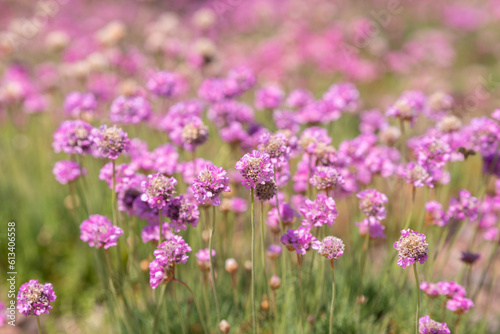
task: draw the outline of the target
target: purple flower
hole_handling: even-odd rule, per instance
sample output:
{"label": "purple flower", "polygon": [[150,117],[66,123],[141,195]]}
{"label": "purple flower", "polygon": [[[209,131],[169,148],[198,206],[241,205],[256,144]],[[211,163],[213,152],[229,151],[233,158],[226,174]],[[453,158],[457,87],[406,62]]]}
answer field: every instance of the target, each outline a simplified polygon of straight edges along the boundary
{"label": "purple flower", "polygon": [[113,225],[110,219],[105,216],[99,215],[91,215],[88,219],[83,221],[80,227],[81,234],[80,239],[85,242],[88,242],[89,246],[99,248],[103,247],[106,249],[117,245],[118,238],[123,234],[123,230],[118,227]]}
{"label": "purple flower", "polygon": [[160,244],[154,252],[155,259],[149,264],[150,274],[150,286],[154,289],[163,283],[167,282],[173,278],[175,264],[186,263],[188,258],[188,254],[192,249],[184,240],[181,236],[170,234],[166,236],[166,240]]}
{"label": "purple flower", "polygon": [[171,72],[165,71],[161,71],[155,73],[150,76],[146,84],[147,89],[157,96],[162,97],[175,97],[183,93],[186,89],[186,83],[184,79],[179,74]]}
{"label": "purple flower", "polygon": [[[202,271],[209,271],[210,269],[210,252],[208,248],[204,249],[200,249],[196,254],[197,260],[198,265]],[[212,249],[212,258],[216,256],[216,251]]]}
{"label": "purple flower", "polygon": [[310,154],[315,154],[316,146],[320,143],[327,145],[331,144],[331,139],[328,135],[328,133],[326,129],[318,127],[307,127],[303,132],[297,144],[306,152]]}
{"label": "purple flower", "polygon": [[278,109],[273,112],[273,119],[275,124],[278,129],[283,130],[288,130],[293,133],[297,133],[300,129],[300,125],[298,122],[298,117],[297,113],[287,110],[280,110]]}
{"label": "purple flower", "polygon": [[49,314],[49,310],[54,307],[49,303],[56,301],[56,296],[53,290],[53,285],[50,283],[41,284],[36,280],[30,280],[29,282],[22,284],[19,290],[17,298],[17,308],[19,312],[26,316],[34,315],[38,316],[44,313]]}
{"label": "purple flower", "polygon": [[177,180],[172,177],[169,178],[159,173],[157,173],[148,175],[147,180],[142,182],[141,187],[143,193],[141,197],[142,201],[147,202],[150,207],[160,209],[164,208],[167,204],[173,197],[175,193],[175,185],[177,184]]}
{"label": "purple flower", "polygon": [[275,244],[273,244],[269,246],[266,252],[266,254],[270,259],[275,260],[281,255],[282,251],[282,246]]}
{"label": "purple flower", "polygon": [[332,236],[327,236],[321,241],[315,241],[312,246],[313,249],[317,250],[319,254],[330,259],[337,259],[342,256],[344,252],[345,246],[342,240],[336,237]]}
{"label": "purple flower", "polygon": [[127,133],[122,130],[122,129],[115,126],[108,128],[105,124],[98,129],[100,130],[94,129],[95,141],[97,147],[102,156],[109,159],[116,160],[123,151],[127,151],[130,144]]}
{"label": "purple flower", "polygon": [[461,258],[460,260],[465,263],[471,265],[475,263],[481,256],[482,255],[478,253],[474,253],[466,251],[462,251],[461,254]]}
{"label": "purple flower", "polygon": [[432,183],[433,179],[426,168],[421,165],[417,164],[413,162],[409,162],[399,174],[406,180],[406,183],[413,184],[414,187],[422,187],[426,185],[432,188],[434,183]]}
{"label": "purple flower", "polygon": [[284,93],[280,87],[276,85],[272,84],[267,86],[257,91],[255,99],[255,104],[256,108],[260,110],[269,109],[274,109],[280,106],[283,101],[284,97]]}
{"label": "purple flower", "polygon": [[237,96],[242,93],[241,88],[236,80],[232,79],[216,78],[208,78],[203,81],[198,90],[198,96],[205,100],[209,102],[214,103],[226,100]]}
{"label": "purple flower", "polygon": [[428,254],[428,245],[426,241],[426,236],[415,231],[408,229],[406,230],[401,230],[401,237],[398,241],[394,243],[394,248],[399,252],[399,258],[397,264],[403,268],[415,263],[418,261],[421,265],[427,260]]}
{"label": "purple flower", "polygon": [[268,154],[264,154],[255,150],[251,153],[246,153],[236,164],[235,168],[240,171],[243,178],[242,184],[246,189],[255,188],[257,184],[262,184],[267,181],[271,180],[273,176],[273,170],[270,158]]}
{"label": "purple flower", "polygon": [[354,224],[359,228],[360,236],[365,237],[368,232],[371,239],[381,238],[385,239],[385,237],[386,237],[384,232],[385,228],[386,227],[381,224],[381,222],[374,217],[373,216],[369,216],[369,217],[362,220],[362,222]]}
{"label": "purple flower", "polygon": [[438,282],[437,284],[440,290],[440,294],[445,296],[450,299],[452,298],[461,297],[465,297],[466,293],[466,291],[464,287],[463,287],[459,284],[453,281],[448,282],[446,281],[441,281],[443,282]]}
{"label": "purple flower", "polygon": [[255,85],[256,81],[255,74],[251,68],[247,67],[239,67],[234,69],[233,69],[228,72],[228,79],[236,82],[238,89],[237,95],[239,95],[246,91],[250,89]]}
{"label": "purple flower", "polygon": [[118,193],[118,209],[123,212],[126,212],[131,215],[135,215],[133,208],[135,200],[138,200],[143,203],[147,205],[147,204],[141,201],[140,198],[142,193],[141,188],[142,182],[146,180],[146,176],[142,174],[134,174],[124,178],[117,188],[119,188]]}
{"label": "purple flower", "polygon": [[321,194],[313,201],[307,198],[304,204],[300,209],[301,214],[304,216],[305,220],[302,221],[302,225],[310,228],[315,227],[320,227],[324,225],[332,226],[336,219],[338,215],[336,208],[335,202],[333,198]]}
{"label": "purple flower", "polygon": [[301,109],[311,102],[314,101],[314,97],[312,93],[310,91],[303,89],[296,89],[292,91],[291,91],[288,96],[286,100],[286,105],[291,108]]}
{"label": "purple flower", "polygon": [[448,223],[448,218],[442,207],[441,203],[440,203],[436,201],[430,201],[425,204],[425,209],[429,218],[432,224],[442,227],[447,225]]}
{"label": "purple flower", "polygon": [[222,128],[227,126],[234,122],[238,122],[244,124],[249,124],[253,122],[255,117],[253,109],[247,104],[232,100],[228,100],[226,101],[222,101],[214,104],[208,109],[207,114],[208,119],[214,123],[219,127]]}
{"label": "purple flower", "polygon": [[272,163],[275,165],[287,162],[290,156],[291,150],[288,144],[288,138],[282,133],[278,132],[272,135],[266,132],[261,136],[259,150],[269,155]]}
{"label": "purple flower", "polygon": [[424,281],[423,280],[420,284],[420,288],[428,297],[432,298],[436,298],[444,294],[439,283],[431,283]]}
{"label": "purple flower", "polygon": [[[294,220],[298,215],[297,214],[288,203],[280,203],[280,210],[281,220],[284,226],[291,225]],[[268,213],[268,217],[266,223],[271,229],[274,233],[280,233],[280,224],[278,212],[276,207],[271,209]]]}
{"label": "purple flower", "polygon": [[310,233],[310,229],[302,226],[299,226],[297,230],[289,229],[280,239],[281,243],[286,246],[289,251],[293,251],[295,250],[298,254],[305,255],[307,251],[311,248],[312,244],[318,240]]}
{"label": "purple flower", "polygon": [[451,151],[450,147],[445,142],[438,138],[430,136],[424,136],[424,137],[417,139],[417,141],[414,145],[414,149],[416,153],[417,157],[418,164],[425,166],[430,165],[434,167],[441,167],[445,165],[450,159],[450,155]]}
{"label": "purple flower", "polygon": [[186,230],[188,225],[195,227],[197,226],[199,218],[199,213],[198,206],[186,197],[181,195],[169,201],[166,210],[166,216],[172,220],[169,225],[176,233],[182,230]]}
{"label": "purple flower", "polygon": [[336,84],[331,86],[328,90],[323,96],[323,100],[327,101],[332,107],[339,110],[343,110],[351,112],[354,112],[357,107],[359,103],[359,92],[353,83],[342,83]]}
{"label": "purple flower", "polygon": [[416,91],[405,91],[401,96],[386,112],[386,116],[391,117],[398,118],[404,121],[409,121],[413,127],[417,117],[423,110],[424,105],[425,101],[425,96],[422,92]]}
{"label": "purple flower", "polygon": [[202,121],[199,117],[193,117],[190,122],[185,125],[182,130],[182,138],[184,147],[190,151],[194,151],[197,147],[203,144],[207,141],[209,135],[208,128]]}
{"label": "purple flower", "polygon": [[[119,193],[128,182],[128,180],[136,175],[134,169],[128,164],[119,164],[115,166],[115,191]],[[108,183],[109,188],[112,189],[113,185],[113,179],[112,162],[109,162],[103,166],[103,167],[100,171],[99,175],[99,179]]]}
{"label": "purple flower", "polygon": [[153,165],[153,169],[159,173],[167,175],[172,175],[175,173],[178,166],[178,161],[179,155],[175,147],[169,144],[165,144],[156,148],[152,153],[154,158]]}
{"label": "purple flower", "polygon": [[123,96],[123,95],[116,98],[112,103],[110,109],[110,117],[111,121],[115,123],[132,124],[138,124],[149,119],[151,115],[151,107],[148,101],[143,97],[139,95],[135,96]]}
{"label": "purple flower", "polygon": [[[156,218],[156,223],[144,226],[141,232],[141,238],[143,242],[144,243],[148,243],[148,242],[156,245],[158,243],[159,237],[159,226],[157,216]],[[170,228],[168,223],[162,223],[162,240],[164,240],[171,235],[172,235],[172,232]]]}
{"label": "purple flower", "polygon": [[83,175],[87,175],[87,169],[83,168],[76,162],[68,160],[63,160],[65,161],[60,161],[56,162],[53,169],[53,173],[57,181],[62,184],[66,184],[70,182],[74,181],[83,174]]}
{"label": "purple flower", "polygon": [[94,142],[94,134],[93,127],[89,124],[80,120],[68,121],[64,121],[54,133],[53,138],[53,143],[52,145],[56,153],[63,152],[69,154],[88,154],[92,153]]}
{"label": "purple flower", "polygon": [[474,306],[474,304],[472,300],[461,296],[456,296],[450,299],[449,299],[446,305],[447,309],[451,310],[452,311],[456,314],[463,314],[468,312],[470,308]]}
{"label": "purple flower", "polygon": [[92,93],[88,93],[72,92],[66,96],[64,103],[64,109],[65,113],[74,117],[79,117],[83,114],[90,114],[94,113],[97,107],[97,101]]}
{"label": "purple flower", "polygon": [[309,181],[312,185],[318,189],[322,190],[326,190],[335,189],[339,185],[341,185],[345,182],[342,176],[336,169],[332,167],[322,166],[318,166],[314,168],[314,173],[312,177],[311,177]]}
{"label": "purple flower", "polygon": [[209,201],[214,206],[220,205],[221,201],[219,197],[222,192],[229,192],[230,190],[228,177],[226,177],[227,172],[222,167],[218,167],[210,163],[207,163],[195,179],[191,187],[198,204],[204,204]]}
{"label": "purple flower", "polygon": [[433,320],[427,315],[425,316],[420,318],[419,321],[419,334],[451,334],[451,332],[448,327],[446,323],[440,323]]}
{"label": "purple flower", "polygon": [[453,198],[450,200],[450,204],[448,208],[447,215],[452,219],[461,220],[468,219],[471,221],[475,221],[478,217],[479,207],[479,203],[477,198],[472,196],[467,190],[460,190],[457,198]]}
{"label": "purple flower", "polygon": [[374,217],[378,220],[382,220],[386,218],[386,210],[383,204],[388,202],[387,196],[385,194],[381,193],[374,189],[368,189],[358,193],[357,196],[360,200],[359,207],[364,214],[369,217]]}

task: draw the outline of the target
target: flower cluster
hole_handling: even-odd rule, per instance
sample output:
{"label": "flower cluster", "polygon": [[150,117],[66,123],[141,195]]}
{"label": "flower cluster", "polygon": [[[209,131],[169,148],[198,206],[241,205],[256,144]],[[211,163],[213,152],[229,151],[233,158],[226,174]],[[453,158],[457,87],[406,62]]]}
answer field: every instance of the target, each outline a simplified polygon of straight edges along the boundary
{"label": "flower cluster", "polygon": [[271,180],[273,175],[273,171],[272,167],[271,160],[268,154],[265,154],[255,150],[251,153],[246,153],[236,164],[235,168],[240,171],[241,175],[243,178],[242,184],[246,189],[254,188],[258,185]]}
{"label": "flower cluster", "polygon": [[312,246],[313,249],[317,250],[319,254],[330,259],[337,259],[342,256],[344,252],[345,246],[342,240],[336,237],[332,236],[327,236],[321,241],[316,241]]}
{"label": "flower cluster", "polygon": [[426,241],[426,236],[410,229],[406,229],[401,231],[401,236],[399,240],[394,243],[394,248],[398,251],[399,257],[397,264],[403,268],[404,268],[417,262],[424,264],[428,257],[428,245]]}
{"label": "flower cluster", "polygon": [[206,204],[207,202],[214,206],[220,205],[221,201],[219,197],[222,192],[229,192],[230,190],[228,177],[226,177],[227,172],[222,167],[218,167],[210,163],[207,163],[194,180],[191,188],[196,199],[199,204]]}
{"label": "flower cluster", "polygon": [[425,316],[420,318],[419,321],[419,334],[451,334],[451,332],[448,327],[446,323],[440,323],[433,320],[427,315]]}
{"label": "flower cluster", "polygon": [[76,162],[68,160],[62,161],[57,161],[53,169],[53,173],[57,181],[62,184],[66,184],[76,180],[82,175],[87,175],[87,169],[83,168]]}
{"label": "flower cluster", "polygon": [[121,153],[128,150],[130,143],[127,133],[122,130],[122,129],[115,126],[108,128],[105,124],[99,128],[101,129],[94,131],[96,145],[99,151],[102,156],[109,159],[116,160]]}
{"label": "flower cluster", "polygon": [[310,232],[310,229],[300,226],[296,230],[290,229],[280,238],[281,243],[286,246],[289,251],[295,251],[301,255],[305,255],[306,253],[312,246],[317,240]]}
{"label": "flower cluster", "polygon": [[159,173],[148,175],[147,180],[143,181],[141,185],[141,188],[143,192],[141,196],[142,201],[147,202],[151,208],[161,209],[165,207],[175,194],[175,185],[177,184],[177,180],[173,177],[169,178]]}
{"label": "flower cluster", "polygon": [[29,282],[22,284],[19,290],[17,298],[17,308],[19,312],[26,316],[34,315],[38,316],[44,313],[49,314],[49,310],[54,307],[50,304],[56,300],[56,296],[53,290],[53,287],[51,283],[40,284],[38,280],[30,280]]}
{"label": "flower cluster", "polygon": [[84,220],[80,226],[81,236],[80,234],[80,239],[85,242],[88,242],[89,246],[99,248],[103,247],[106,249],[117,245],[118,238],[123,234],[123,230],[118,227],[113,225],[110,219],[105,216],[99,215],[91,215],[88,220]]}
{"label": "flower cluster", "polygon": [[325,225],[332,226],[336,219],[338,215],[336,208],[335,202],[333,198],[323,195],[318,195],[315,201],[308,199],[305,200],[304,205],[300,209],[301,214],[304,216],[304,220],[302,222],[303,225],[310,228],[315,227],[319,227]]}

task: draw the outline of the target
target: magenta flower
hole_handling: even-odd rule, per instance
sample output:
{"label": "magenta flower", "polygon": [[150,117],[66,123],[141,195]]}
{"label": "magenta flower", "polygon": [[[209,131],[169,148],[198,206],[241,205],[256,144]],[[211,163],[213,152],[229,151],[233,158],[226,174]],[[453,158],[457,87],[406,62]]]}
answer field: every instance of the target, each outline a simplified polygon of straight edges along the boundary
{"label": "magenta flower", "polygon": [[130,124],[138,124],[149,119],[152,113],[150,104],[144,97],[139,95],[135,96],[123,96],[123,95],[116,98],[112,103],[110,109],[110,117],[111,121],[115,123]]}
{"label": "magenta flower", "polygon": [[248,124],[254,122],[254,118],[255,118],[253,109],[249,105],[233,100],[228,100],[226,101],[222,101],[212,105],[207,111],[207,115],[208,119],[214,123],[219,127],[223,128],[229,125],[234,122],[237,122],[243,124]]}
{"label": "magenta flower", "polygon": [[305,255],[306,253],[317,239],[310,233],[310,229],[302,226],[299,226],[297,230],[289,229],[280,239],[281,243],[286,246],[289,251],[293,251],[295,250],[298,254]]}
{"label": "magenta flower", "polygon": [[430,201],[426,203],[425,208],[426,211],[432,224],[442,227],[447,225],[448,223],[448,218],[442,207],[441,203],[440,203],[436,201]]}
{"label": "magenta flower", "polygon": [[197,147],[203,145],[207,140],[209,135],[208,128],[202,121],[199,117],[192,117],[192,119],[183,127],[182,132],[182,138],[184,147],[190,151],[194,151]]}
{"label": "magenta flower", "polygon": [[[143,227],[141,233],[141,238],[144,243],[151,243],[157,245],[159,238],[160,232],[157,215],[154,219],[157,221]],[[162,225],[162,240],[164,240],[172,234],[172,232],[168,223],[164,222]]]}
{"label": "magenta flower", "polygon": [[426,185],[432,188],[434,183],[432,183],[433,179],[426,168],[421,165],[417,164],[413,162],[409,162],[403,169],[400,173],[402,177],[406,179],[406,183],[411,184],[415,187],[422,187]]}
{"label": "magenta flower", "polygon": [[254,72],[251,68],[247,67],[239,67],[229,71],[227,76],[229,80],[235,81],[238,88],[238,92],[237,95],[239,95],[246,91],[250,89],[255,85],[256,81],[256,77]]}
{"label": "magenta flower", "polygon": [[314,168],[314,175],[310,178],[309,182],[315,187],[320,190],[326,190],[335,189],[339,185],[341,185],[345,182],[341,174],[335,168],[326,166],[318,166]]}
{"label": "magenta flower", "polygon": [[76,162],[68,160],[63,160],[65,161],[60,161],[56,162],[52,172],[59,183],[64,184],[74,181],[79,178],[82,174],[85,175],[87,174],[87,169],[83,168]]}
{"label": "magenta flower", "polygon": [[161,71],[155,73],[150,76],[146,84],[147,89],[157,96],[162,97],[176,97],[181,94],[186,90],[186,83],[184,79],[179,74],[171,72],[165,71]]}
{"label": "magenta flower", "polygon": [[103,247],[106,249],[117,245],[118,238],[123,234],[123,230],[118,227],[113,225],[110,219],[105,216],[99,215],[91,215],[88,220],[84,220],[80,226],[81,236],[80,234],[80,239],[85,242],[88,242],[89,246],[99,248]]}
{"label": "magenta flower", "polygon": [[468,312],[470,308],[474,306],[474,304],[472,300],[464,297],[462,296],[456,296],[450,299],[449,299],[446,305],[447,309],[448,309],[452,311],[456,314],[463,314]]}
{"label": "magenta flower", "polygon": [[80,120],[68,121],[64,121],[54,133],[53,138],[53,148],[56,153],[63,152],[69,154],[91,154],[94,143],[94,134],[93,127],[89,124]]}
{"label": "magenta flower", "polygon": [[340,110],[344,110],[350,112],[354,112],[359,104],[359,97],[360,93],[354,84],[347,82],[332,85],[323,96],[323,100],[327,101],[334,108]]}
{"label": "magenta flower", "polygon": [[[208,248],[204,249],[200,249],[196,254],[197,260],[198,265],[202,271],[209,271],[210,269],[210,252]],[[212,258],[216,256],[216,251],[212,249]]]}
{"label": "magenta flower", "polygon": [[220,205],[221,201],[219,197],[222,192],[229,192],[230,190],[228,177],[226,177],[227,172],[222,167],[218,167],[210,163],[207,163],[195,179],[191,187],[191,188],[196,199],[199,204],[204,204],[209,201],[214,206]]}
{"label": "magenta flower", "polygon": [[262,184],[267,181],[271,180],[273,176],[273,170],[270,158],[268,154],[265,154],[255,150],[251,153],[246,153],[236,164],[235,168],[240,171],[243,178],[242,184],[246,189],[255,188],[257,184]]}
{"label": "magenta flower", "polygon": [[447,215],[452,219],[460,220],[469,219],[470,221],[474,221],[478,218],[479,206],[479,202],[477,198],[472,196],[467,190],[460,190],[457,198],[453,198],[450,200],[450,204],[448,208]]}
{"label": "magenta flower", "polygon": [[451,334],[451,332],[448,327],[446,323],[440,323],[433,320],[427,315],[425,316],[420,318],[419,321],[419,334]]}
{"label": "magenta flower", "polygon": [[418,115],[422,113],[425,102],[425,96],[422,92],[416,91],[405,91],[401,96],[386,112],[386,116],[391,117],[398,118],[404,121],[408,121],[413,126],[416,121]]}
{"label": "magenta flower", "polygon": [[276,85],[272,84],[267,86],[257,91],[255,99],[255,104],[256,108],[260,110],[269,109],[274,109],[280,106],[283,101],[284,97],[284,93],[280,87]]}
{"label": "magenta flower", "polygon": [[399,258],[397,264],[403,268],[404,268],[417,262],[421,264],[425,263],[428,257],[428,245],[426,241],[426,236],[415,231],[409,229],[405,230],[401,230],[401,236],[399,241],[395,242],[393,246],[397,250],[399,254]]}
{"label": "magenta flower", "polygon": [[141,197],[142,201],[147,202],[151,208],[161,209],[165,207],[175,194],[175,187],[177,183],[176,179],[172,177],[169,178],[159,173],[157,173],[148,175],[147,180],[142,182],[141,187],[143,193]]}
{"label": "magenta flower", "polygon": [[173,270],[176,264],[186,263],[188,258],[188,253],[192,251],[191,247],[187,244],[181,236],[170,234],[166,236],[166,240],[160,244],[154,252],[155,259],[149,264],[150,274],[150,286],[154,289],[161,284],[166,283],[172,279],[174,274]]}
{"label": "magenta flower", "polygon": [[463,287],[459,284],[453,281],[447,282],[449,281],[443,281],[437,283],[438,286],[441,291],[441,295],[443,295],[451,299],[451,298],[460,297],[465,297],[466,293],[466,291],[464,287]]}
{"label": "magenta flower", "polygon": [[276,134],[272,134],[265,132],[260,139],[260,143],[259,150],[264,153],[268,154],[274,166],[275,165],[285,163],[289,160],[291,150],[288,143],[288,139],[283,133],[277,132]]}
{"label": "magenta flower", "polygon": [[108,128],[105,124],[98,129],[100,130],[94,129],[95,142],[98,149],[102,156],[109,159],[116,160],[123,151],[127,152],[130,144],[127,133],[122,130],[122,129],[115,126]]}
{"label": "magenta flower", "polygon": [[381,224],[381,222],[374,217],[372,216],[368,216],[370,217],[364,219],[359,223],[355,223],[355,225],[359,228],[360,236],[365,237],[367,233],[369,234],[369,238],[374,239],[378,238],[382,238],[385,239],[386,237],[384,232],[385,230],[385,226]]}
{"label": "magenta flower", "polygon": [[97,101],[92,93],[88,93],[72,92],[66,96],[64,103],[64,109],[65,113],[74,117],[79,117],[83,114],[93,114],[97,108]]}
{"label": "magenta flower", "polygon": [[282,251],[282,246],[275,244],[273,244],[269,246],[266,252],[266,254],[270,259],[275,260],[281,255]]}
{"label": "magenta flower", "polygon": [[177,171],[179,155],[175,147],[167,143],[158,147],[151,153],[154,158],[153,165],[152,169],[160,173],[167,175],[173,175]]}
{"label": "magenta flower", "polygon": [[475,263],[476,261],[480,259],[481,255],[480,253],[474,253],[466,251],[462,251],[461,254],[461,261],[469,265],[471,265]]}
{"label": "magenta flower", "polygon": [[49,310],[54,307],[50,303],[54,302],[57,297],[53,290],[53,285],[50,283],[40,284],[38,280],[30,280],[29,282],[25,283],[20,286],[17,298],[17,308],[19,312],[26,316],[34,315],[38,316],[44,313],[49,314]]}
{"label": "magenta flower", "polygon": [[338,215],[336,208],[335,202],[333,198],[321,194],[318,195],[316,200],[313,201],[309,199],[306,199],[304,205],[300,209],[301,214],[306,218],[302,221],[302,225],[309,228],[316,227],[320,227],[324,225],[332,226],[336,219]]}
{"label": "magenta flower", "polygon": [[442,286],[438,283],[431,283],[424,281],[423,280],[420,284],[420,288],[428,297],[432,298],[436,298],[442,295],[443,295]]}
{"label": "magenta flower", "polygon": [[312,248],[318,251],[319,254],[330,259],[337,259],[342,256],[344,252],[345,246],[342,240],[336,237],[332,236],[326,236],[321,242],[316,240],[313,244]]}
{"label": "magenta flower", "polygon": [[382,220],[386,218],[386,210],[383,204],[388,202],[387,196],[385,194],[381,193],[374,189],[368,189],[358,193],[356,196],[360,199],[359,208],[366,216],[370,217],[374,217],[378,220]]}
{"label": "magenta flower", "polygon": [[166,210],[166,215],[171,221],[168,227],[172,228],[177,234],[181,230],[186,230],[188,225],[194,227],[198,226],[199,214],[198,206],[186,197],[182,195],[174,198],[168,202]]}
{"label": "magenta flower", "polygon": [[[292,208],[289,203],[283,203],[285,202],[279,204],[280,208],[281,220],[284,226],[291,225],[294,220],[298,215]],[[280,223],[278,212],[276,207],[271,209],[268,213],[268,217],[266,221],[267,224],[271,229],[274,233],[279,233],[281,228]]]}
{"label": "magenta flower", "polygon": [[314,97],[312,93],[310,91],[303,89],[296,89],[292,91],[291,91],[286,99],[286,106],[292,108],[300,109],[304,107],[308,104],[314,101]]}
{"label": "magenta flower", "polygon": [[[120,192],[128,183],[130,179],[136,176],[134,169],[128,164],[119,164],[115,166],[115,191]],[[113,185],[113,181],[112,162],[108,162],[110,163],[105,164],[100,171],[99,175],[99,179],[108,183],[109,188],[112,189]]]}

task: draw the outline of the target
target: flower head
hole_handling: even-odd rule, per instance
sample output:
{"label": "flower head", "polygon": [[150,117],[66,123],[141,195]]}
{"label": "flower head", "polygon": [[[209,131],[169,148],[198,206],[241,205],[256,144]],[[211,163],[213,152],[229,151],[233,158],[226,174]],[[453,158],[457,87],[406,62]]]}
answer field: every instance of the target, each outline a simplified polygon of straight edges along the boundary
{"label": "flower head", "polygon": [[339,185],[343,184],[344,180],[342,176],[335,168],[326,166],[319,166],[314,169],[314,175],[310,178],[309,182],[315,187],[320,190],[335,189]]}
{"label": "flower head", "polygon": [[257,184],[262,184],[267,181],[271,180],[273,175],[273,171],[271,161],[269,155],[262,153],[255,150],[251,153],[246,153],[236,164],[235,168],[240,171],[243,178],[242,184],[246,189],[255,188]]}
{"label": "flower head", "polygon": [[144,193],[140,196],[143,201],[148,203],[151,208],[155,208],[160,209],[164,208],[167,204],[173,197],[175,193],[175,185],[177,184],[177,180],[172,177],[169,178],[159,173],[148,175],[147,180],[143,181],[141,185],[142,190]]}
{"label": "flower head", "polygon": [[199,217],[199,213],[198,206],[185,196],[181,195],[177,197],[168,202],[166,212],[166,216],[170,218],[171,222],[169,225],[175,232],[179,232],[181,230],[186,230],[188,225],[193,227],[197,226]]}
{"label": "flower head", "polygon": [[199,204],[204,204],[208,201],[214,206],[220,205],[221,201],[219,197],[222,192],[230,192],[229,179],[226,175],[227,173],[222,167],[218,167],[210,163],[207,163],[195,179],[192,185],[193,192],[196,199]]}
{"label": "flower head", "polygon": [[449,299],[446,305],[447,309],[451,310],[452,311],[456,314],[463,314],[468,312],[470,308],[474,306],[474,304],[472,300],[464,297],[462,296],[456,296],[450,299]]}
{"label": "flower head", "polygon": [[94,131],[95,135],[95,141],[100,153],[102,154],[102,156],[113,160],[117,159],[120,154],[124,151],[128,151],[130,143],[127,133],[122,130],[122,129],[115,126],[109,128],[104,124],[98,131]]}
{"label": "flower head", "polygon": [[74,117],[79,117],[83,114],[90,114],[94,113],[97,107],[97,101],[92,93],[88,93],[72,92],[66,96],[64,103],[64,109],[65,113]]}
{"label": "flower head", "polygon": [[419,321],[419,334],[449,334],[451,333],[446,323],[440,323],[433,320],[427,315],[425,316],[420,318]]}
{"label": "flower head", "polygon": [[111,121],[115,123],[132,124],[138,124],[141,122],[149,119],[151,115],[151,107],[148,101],[144,97],[139,95],[133,96],[123,96],[123,95],[116,98],[112,103],[110,109],[110,117]]}
{"label": "flower head", "polygon": [[185,81],[179,74],[171,72],[165,71],[161,71],[151,75],[146,84],[148,90],[154,94],[161,97],[175,97],[181,94],[185,91],[186,85]]}
{"label": "flower head", "polygon": [[64,121],[54,133],[53,138],[53,143],[52,145],[56,153],[61,152],[61,151],[68,154],[88,154],[92,153],[94,142],[94,128],[89,124],[80,120],[71,120],[67,121]]}
{"label": "flower head", "polygon": [[53,173],[57,181],[62,184],[66,184],[75,180],[82,175],[86,175],[87,171],[83,168],[76,162],[68,160],[62,161],[57,161],[53,169]]}
{"label": "flower head", "polygon": [[466,251],[464,253],[464,250],[461,254],[461,261],[467,264],[471,265],[475,263],[481,256],[479,253],[474,253]]}
{"label": "flower head", "polygon": [[415,231],[409,229],[405,230],[402,230],[400,240],[394,243],[394,248],[399,252],[399,258],[397,264],[403,268],[404,268],[419,261],[422,265],[427,260],[428,254],[428,245],[426,241],[426,236]]}
{"label": "flower head", "polygon": [[53,290],[53,287],[51,283],[40,284],[37,280],[30,280],[30,281],[21,285],[17,298],[17,307],[20,313],[26,316],[33,315],[40,315],[44,313],[49,314],[49,310],[54,307],[49,303],[56,301],[56,296]]}
{"label": "flower head", "polygon": [[312,246],[313,249],[317,250],[319,254],[330,259],[338,259],[344,252],[345,246],[342,240],[336,237],[332,236],[327,236],[321,241],[316,241]]}
{"label": "flower head", "polygon": [[256,185],[255,189],[257,198],[262,201],[267,201],[273,198],[277,193],[277,187],[274,181],[271,178],[271,180],[260,183]]}
{"label": "flower head", "polygon": [[477,198],[472,196],[467,190],[460,190],[458,198],[452,198],[447,212],[449,217],[455,219],[460,220],[469,219],[470,221],[474,221],[477,219],[479,210],[479,203]]}
{"label": "flower head", "polygon": [[436,201],[430,201],[426,203],[425,208],[426,211],[428,216],[428,220],[433,224],[442,227],[447,225],[448,223],[448,218],[442,207],[441,203],[440,203]]}
{"label": "flower head", "polygon": [[188,150],[193,151],[199,146],[206,142],[208,138],[209,133],[208,132],[208,127],[203,123],[201,119],[197,117],[193,117],[191,121],[184,126],[182,130],[182,138],[185,145]]}
{"label": "flower head", "polygon": [[[197,258],[197,261],[198,265],[202,271],[209,271],[210,269],[210,252],[208,248],[206,249],[201,249],[195,254]],[[216,251],[212,249],[212,258],[216,256]]]}
{"label": "flower head", "polygon": [[310,229],[302,226],[299,226],[297,230],[289,229],[280,239],[281,243],[286,246],[289,251],[293,251],[295,250],[298,254],[305,255],[306,253],[317,239],[310,233]]}
{"label": "flower head", "polygon": [[360,200],[359,205],[360,210],[368,217],[374,217],[378,220],[386,219],[386,210],[383,204],[388,202],[387,196],[385,194],[381,193],[374,189],[368,189],[358,193],[357,196]]}
{"label": "flower head", "polygon": [[99,215],[91,215],[88,219],[83,221],[80,227],[81,234],[80,239],[85,242],[88,242],[89,246],[99,248],[104,247],[104,250],[117,245],[118,238],[123,234],[123,230],[118,227],[113,225],[110,219],[105,216]]}
{"label": "flower head", "polygon": [[282,246],[275,244],[273,244],[269,246],[266,252],[266,254],[270,259],[275,260],[281,255],[282,251]]}
{"label": "flower head", "polygon": [[260,137],[260,144],[259,148],[262,152],[266,153],[270,156],[271,162],[275,165],[281,163],[287,162],[290,156],[291,150],[288,144],[288,138],[283,133],[279,132],[275,134],[270,134],[266,132]]}
{"label": "flower head", "polygon": [[380,238],[386,238],[384,231],[385,230],[385,226],[381,224],[381,222],[374,217],[370,216],[359,223],[354,224],[358,226],[360,234],[362,237],[366,236],[367,232],[369,234],[369,238],[373,239]]}
{"label": "flower head", "polygon": [[335,202],[333,198],[320,194],[315,201],[307,199],[304,204],[300,209],[301,214],[306,218],[301,223],[308,227],[319,227],[325,225],[332,226],[336,219],[338,215],[336,208]]}

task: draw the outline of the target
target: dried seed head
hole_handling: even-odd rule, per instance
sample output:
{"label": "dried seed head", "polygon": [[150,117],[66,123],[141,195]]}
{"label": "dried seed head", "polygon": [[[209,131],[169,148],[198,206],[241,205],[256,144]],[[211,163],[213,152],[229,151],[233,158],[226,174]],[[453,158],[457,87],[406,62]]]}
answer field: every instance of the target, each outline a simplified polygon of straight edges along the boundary
{"label": "dried seed head", "polygon": [[272,290],[276,290],[280,288],[281,284],[281,280],[277,275],[273,275],[269,281],[270,286]]}
{"label": "dried seed head", "polygon": [[271,199],[276,195],[277,191],[277,187],[274,181],[270,180],[265,182],[261,184],[257,184],[256,187],[256,195],[259,200],[263,201],[267,201]]}
{"label": "dried seed head", "polygon": [[219,325],[219,329],[222,334],[226,334],[229,333],[230,329],[230,325],[229,322],[223,319],[223,320],[220,321]]}
{"label": "dried seed head", "polygon": [[232,275],[236,273],[238,269],[238,265],[237,261],[233,258],[230,258],[225,261],[225,269],[228,273]]}

